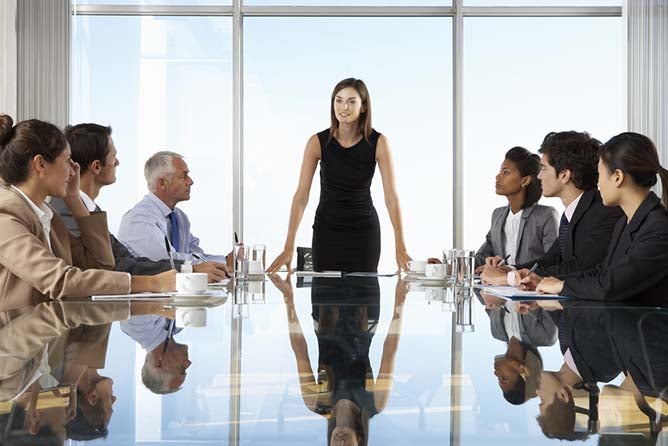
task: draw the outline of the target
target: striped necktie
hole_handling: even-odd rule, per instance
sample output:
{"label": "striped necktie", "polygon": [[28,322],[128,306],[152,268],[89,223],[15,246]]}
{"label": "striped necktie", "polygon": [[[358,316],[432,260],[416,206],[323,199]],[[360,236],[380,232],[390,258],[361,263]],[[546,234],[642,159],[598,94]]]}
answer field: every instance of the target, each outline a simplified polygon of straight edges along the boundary
{"label": "striped necktie", "polygon": [[559,241],[560,255],[563,260],[565,257],[569,222],[564,213],[561,217],[559,228]]}
{"label": "striped necktie", "polygon": [[170,241],[175,251],[178,252],[180,251],[180,244],[179,227],[178,220],[177,216],[175,212],[171,212],[168,216],[170,221]]}

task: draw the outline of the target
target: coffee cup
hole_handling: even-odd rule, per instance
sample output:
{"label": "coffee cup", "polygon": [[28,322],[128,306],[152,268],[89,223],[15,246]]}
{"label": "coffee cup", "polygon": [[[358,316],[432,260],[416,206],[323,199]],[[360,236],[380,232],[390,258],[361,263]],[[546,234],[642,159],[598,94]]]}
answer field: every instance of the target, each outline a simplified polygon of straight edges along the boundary
{"label": "coffee cup", "polygon": [[424,273],[426,277],[437,278],[444,278],[446,274],[447,269],[447,265],[443,264],[426,264]]}
{"label": "coffee cup", "polygon": [[206,273],[176,273],[176,289],[178,293],[185,294],[203,294],[207,292],[208,277]]}
{"label": "coffee cup", "polygon": [[191,307],[181,307],[176,309],[176,326],[180,328],[195,327],[204,327],[207,323],[207,314],[205,308]]}
{"label": "coffee cup", "polygon": [[409,260],[408,265],[410,270],[415,273],[424,274],[426,265],[427,265],[427,262],[423,260]]}

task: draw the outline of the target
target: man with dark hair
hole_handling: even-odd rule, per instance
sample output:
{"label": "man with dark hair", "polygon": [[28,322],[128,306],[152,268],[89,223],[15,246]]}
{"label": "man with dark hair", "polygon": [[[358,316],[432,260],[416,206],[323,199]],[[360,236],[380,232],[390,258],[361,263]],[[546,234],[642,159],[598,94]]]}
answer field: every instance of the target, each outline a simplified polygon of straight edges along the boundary
{"label": "man with dark hair", "polygon": [[[484,281],[496,285],[519,285],[522,280],[522,286],[528,289],[534,289],[543,276],[561,277],[566,274],[589,269],[595,266],[605,258],[614,227],[623,214],[619,207],[607,207],[603,205],[597,186],[598,176],[598,157],[601,143],[585,132],[566,131],[549,133],[544,139],[539,151],[542,156],[540,176],[544,197],[559,197],[566,208],[561,217],[558,238],[544,256],[531,262],[516,266],[516,271],[496,267],[497,259],[481,274]],[[536,261],[539,267],[529,275],[529,269]]]}
{"label": "man with dark hair", "polygon": [[[113,184],[116,180],[116,168],[119,164],[116,148],[111,136],[112,128],[92,123],[86,123],[72,126],[68,126],[65,130],[65,135],[71,149],[71,159],[80,164],[80,194],[83,202],[90,212],[95,212],[101,210],[94,201],[98,196],[103,187]],[[110,234],[112,248],[116,263],[115,270],[127,272],[132,274],[149,275],[156,274],[171,269],[170,261],[166,259],[155,261],[145,257],[134,256],[115,236]],[[216,262],[204,262],[193,266],[193,272],[207,272],[210,281],[219,281],[226,277],[227,271],[226,265]],[[75,234],[79,232],[75,221],[69,209],[61,199],[52,198],[50,202],[63,219],[69,231]],[[176,264],[179,268],[183,262],[176,260]]]}

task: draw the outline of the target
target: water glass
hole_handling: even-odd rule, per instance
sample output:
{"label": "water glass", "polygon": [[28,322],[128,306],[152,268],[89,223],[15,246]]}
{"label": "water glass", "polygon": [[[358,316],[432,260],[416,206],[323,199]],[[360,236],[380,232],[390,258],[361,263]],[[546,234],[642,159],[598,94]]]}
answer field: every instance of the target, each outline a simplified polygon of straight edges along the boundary
{"label": "water glass", "polygon": [[261,260],[262,264],[262,272],[266,271],[266,246],[263,244],[256,244],[252,246],[252,260]]}
{"label": "water glass", "polygon": [[446,279],[450,282],[455,282],[454,266],[455,260],[455,255],[456,249],[443,249],[443,262],[446,266]]}
{"label": "water glass", "polygon": [[243,241],[239,243],[235,243],[233,248],[234,262],[234,277],[237,279],[243,279],[247,278],[249,253],[247,248],[244,246]]}
{"label": "water glass", "polygon": [[456,278],[455,282],[457,286],[473,287],[475,264],[475,251],[471,250],[455,250],[454,273]]}

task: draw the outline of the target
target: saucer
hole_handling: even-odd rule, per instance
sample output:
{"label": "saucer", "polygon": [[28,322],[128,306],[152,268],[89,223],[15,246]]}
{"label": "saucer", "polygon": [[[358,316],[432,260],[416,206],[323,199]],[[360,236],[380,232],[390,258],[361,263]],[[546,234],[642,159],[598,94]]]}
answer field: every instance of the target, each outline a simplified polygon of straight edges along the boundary
{"label": "saucer", "polygon": [[226,297],[227,293],[224,291],[212,290],[208,290],[203,293],[199,294],[187,293],[172,293],[173,302],[184,302],[201,301],[205,301],[213,298]]}
{"label": "saucer", "polygon": [[426,285],[436,285],[445,286],[447,283],[447,279],[444,277],[429,277],[423,276],[418,279],[420,282],[425,284]]}
{"label": "saucer", "polygon": [[227,295],[221,296],[208,297],[205,299],[197,299],[193,300],[185,299],[183,300],[175,299],[171,302],[164,305],[165,308],[211,308],[223,305],[227,300]]}

